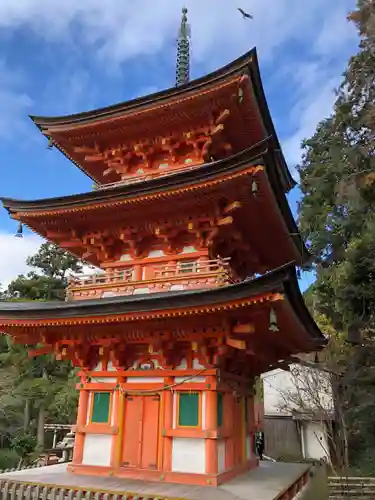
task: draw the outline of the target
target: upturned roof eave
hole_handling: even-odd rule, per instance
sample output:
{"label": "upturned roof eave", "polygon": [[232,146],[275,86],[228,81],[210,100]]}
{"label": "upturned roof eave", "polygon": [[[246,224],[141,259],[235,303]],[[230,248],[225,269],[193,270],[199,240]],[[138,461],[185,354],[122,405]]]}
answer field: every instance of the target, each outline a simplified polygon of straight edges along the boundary
{"label": "upturned roof eave", "polygon": [[173,87],[127,101],[89,111],[67,115],[57,116],[46,116],[28,115],[41,131],[44,126],[61,125],[72,125],[88,120],[103,119],[125,112],[131,111],[138,108],[145,107],[180,96],[187,93],[198,90],[209,85],[214,85],[222,80],[235,75],[236,73],[241,74],[243,70],[247,69],[253,58],[256,57],[256,49],[254,48],[249,51],[230,63],[208,74],[196,79],[192,80],[188,83],[177,87]]}
{"label": "upturned roof eave", "polygon": [[0,201],[9,212],[46,210],[59,209],[68,206],[84,205],[94,203],[99,203],[119,198],[130,197],[167,191],[173,188],[183,187],[191,183],[213,179],[224,173],[236,170],[245,165],[249,166],[257,164],[263,165],[263,158],[268,150],[267,144],[269,139],[265,139],[259,143],[239,153],[223,159],[201,165],[195,169],[183,171],[178,173],[156,178],[137,183],[114,186],[110,188],[101,190],[96,190],[83,193],[56,197],[32,200],[21,200],[10,198],[0,197]]}
{"label": "upturned roof eave", "polygon": [[90,317],[95,316],[107,316],[136,313],[151,312],[160,312],[164,310],[181,309],[197,306],[223,305],[227,302],[249,299],[258,295],[269,293],[279,293],[284,294],[314,343],[318,346],[325,344],[325,339],[307,309],[299,289],[294,264],[289,263],[258,278],[232,285],[223,286],[213,289],[163,292],[141,295],[134,295],[66,302],[12,302],[0,301],[0,328],[14,320],[26,320],[35,321]]}
{"label": "upturned roof eave", "polygon": [[[288,191],[294,187],[296,183],[290,173],[284,158],[269,109],[262,82],[260,72],[256,48],[255,47],[230,63],[206,75],[178,87],[174,87],[151,94],[113,105],[86,112],[53,117],[30,115],[30,117],[41,132],[50,127],[56,126],[60,127],[66,125],[67,127],[91,122],[117,116],[121,114],[148,107],[204,88],[210,86],[214,86],[226,79],[246,72],[250,75],[255,95],[266,130],[267,135],[271,136],[279,158],[280,168],[280,179],[283,184],[284,190]],[[82,166],[75,163],[83,172],[93,179]],[[60,151],[65,154],[58,145]]]}
{"label": "upturned roof eave", "polygon": [[62,210],[74,207],[119,200],[163,192],[196,183],[198,178],[202,183],[215,178],[225,173],[238,170],[245,166],[266,165],[266,171],[279,207],[282,216],[287,226],[290,235],[298,254],[301,255],[301,262],[307,264],[311,257],[300,235],[284,193],[280,186],[280,181],[276,167],[273,163],[273,152],[268,150],[269,138],[246,150],[224,159],[201,166],[196,169],[150,180],[141,183],[115,187],[109,189],[59,197],[25,201],[8,198],[0,198],[3,205],[11,216],[18,212],[26,214],[28,212]]}

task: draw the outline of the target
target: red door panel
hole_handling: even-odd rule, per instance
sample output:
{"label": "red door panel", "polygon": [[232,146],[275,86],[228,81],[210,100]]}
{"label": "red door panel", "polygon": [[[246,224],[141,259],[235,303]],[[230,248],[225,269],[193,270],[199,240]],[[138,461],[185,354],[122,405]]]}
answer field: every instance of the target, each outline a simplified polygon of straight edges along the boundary
{"label": "red door panel", "polygon": [[144,469],[157,469],[158,444],[159,430],[159,408],[160,400],[158,396],[145,396],[143,403],[143,426],[142,445],[141,462],[140,467]]}
{"label": "red door panel", "polygon": [[138,467],[140,446],[141,430],[142,401],[140,397],[134,396],[136,397],[127,397],[125,400],[125,405],[123,447],[122,465],[126,467]]}

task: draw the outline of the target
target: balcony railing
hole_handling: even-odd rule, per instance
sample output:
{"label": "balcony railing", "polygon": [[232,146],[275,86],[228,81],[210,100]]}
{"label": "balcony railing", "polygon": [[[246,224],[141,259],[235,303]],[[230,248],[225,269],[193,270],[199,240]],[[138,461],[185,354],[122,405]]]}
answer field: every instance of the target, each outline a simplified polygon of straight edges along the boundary
{"label": "balcony railing", "polygon": [[82,286],[86,286],[106,284],[120,282],[127,282],[133,280],[133,269],[127,269],[123,270],[119,270],[111,272],[104,273],[97,273],[82,275],[70,276],[68,279],[69,287]]}
{"label": "balcony railing", "polygon": [[189,165],[184,165],[183,167],[176,169],[170,168],[156,172],[149,173],[133,177],[110,183],[102,184],[95,183],[93,186],[95,190],[101,190],[108,189],[121,186],[128,185],[161,177],[163,177],[195,169],[203,164],[199,164]]}
{"label": "balcony railing", "polygon": [[161,265],[155,268],[154,275],[155,279],[169,279],[175,277],[179,277],[183,278],[192,275],[197,275],[198,278],[200,274],[226,274],[225,268],[229,265],[230,258],[225,259],[219,259],[203,261],[181,261],[175,265]]}
{"label": "balcony railing", "polygon": [[[68,297],[73,298],[76,296],[82,296],[81,292],[92,291],[99,290],[105,288],[106,291],[115,290],[124,287],[140,288],[152,286],[159,287],[165,283],[178,284],[185,281],[192,282],[196,288],[200,283],[204,286],[216,286],[226,283],[230,280],[229,273],[226,268],[228,268],[230,258],[220,259],[200,261],[196,260],[180,260],[173,264],[154,264],[150,267],[144,266],[143,279],[139,280],[134,279],[135,275],[134,269],[130,268],[103,273],[73,276],[69,277],[68,292]],[[95,296],[100,296],[100,294],[95,294]],[[189,288],[189,284],[185,287]]]}

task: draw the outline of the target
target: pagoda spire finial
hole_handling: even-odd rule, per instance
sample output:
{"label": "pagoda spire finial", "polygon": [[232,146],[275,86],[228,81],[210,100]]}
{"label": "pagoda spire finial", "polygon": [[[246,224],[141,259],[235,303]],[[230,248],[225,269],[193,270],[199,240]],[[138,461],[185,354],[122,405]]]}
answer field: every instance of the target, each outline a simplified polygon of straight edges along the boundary
{"label": "pagoda spire finial", "polygon": [[180,86],[185,84],[189,82],[190,56],[190,44],[189,40],[191,35],[190,26],[187,21],[187,14],[188,10],[185,6],[182,10],[182,17],[180,26],[178,34],[177,45],[177,53],[176,76],[176,86]]}

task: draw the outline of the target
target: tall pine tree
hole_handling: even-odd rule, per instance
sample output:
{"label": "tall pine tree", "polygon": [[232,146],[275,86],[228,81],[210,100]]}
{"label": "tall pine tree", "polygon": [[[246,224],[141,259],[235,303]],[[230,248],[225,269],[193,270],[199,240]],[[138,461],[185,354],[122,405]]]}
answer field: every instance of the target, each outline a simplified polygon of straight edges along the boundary
{"label": "tall pine tree", "polygon": [[349,15],[349,20],[357,26],[360,36],[359,52],[350,59],[338,92],[332,116],[320,123],[314,135],[303,143],[303,157],[299,170],[303,197],[299,207],[299,223],[313,257],[317,278],[312,291],[314,307],[330,319],[337,330],[345,331],[350,339],[359,342],[356,348],[349,351],[345,364],[346,368],[338,388],[343,401],[349,433],[350,456],[352,461],[370,470],[375,470],[375,462],[372,458],[372,450],[375,445],[375,428],[372,416],[375,410],[375,262],[375,114],[375,0],[358,0],[356,10]]}

